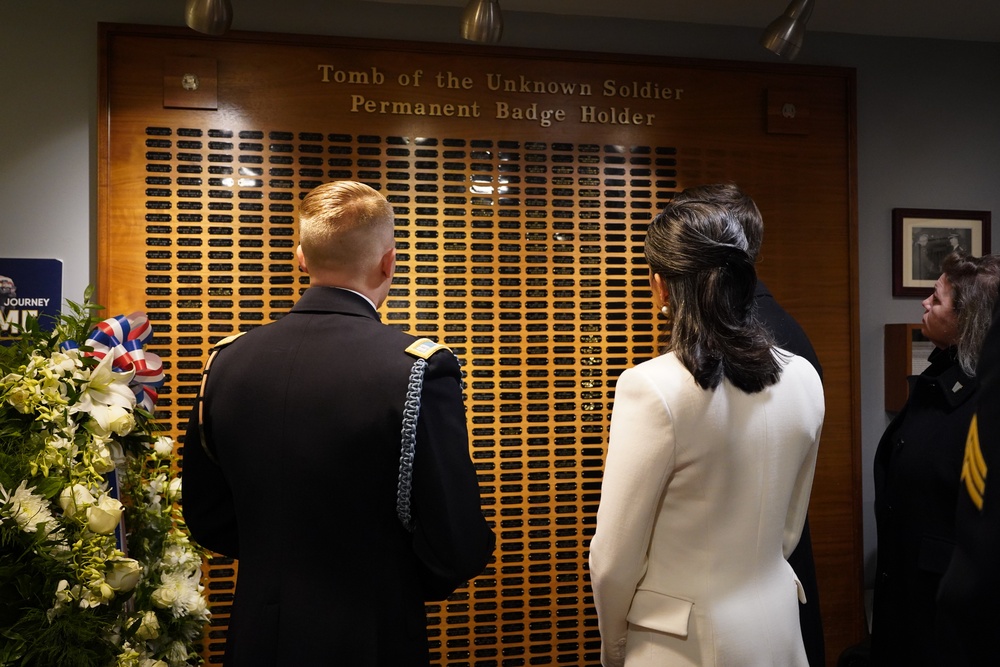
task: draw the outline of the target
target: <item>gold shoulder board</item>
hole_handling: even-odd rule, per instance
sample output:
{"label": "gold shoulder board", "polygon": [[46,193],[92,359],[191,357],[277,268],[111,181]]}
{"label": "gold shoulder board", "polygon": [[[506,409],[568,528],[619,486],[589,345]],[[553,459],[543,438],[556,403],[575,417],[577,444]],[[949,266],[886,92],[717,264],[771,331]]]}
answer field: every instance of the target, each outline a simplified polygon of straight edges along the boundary
{"label": "gold shoulder board", "polygon": [[228,345],[246,333],[247,332],[242,332],[226,337],[217,342],[212,348],[219,348],[224,347]]}
{"label": "gold shoulder board", "polygon": [[406,348],[406,353],[419,358],[425,359],[429,359],[432,355],[441,350],[450,350],[447,346],[435,342],[427,338],[419,338]]}
{"label": "gold shoulder board", "polygon": [[211,462],[218,464],[216,457],[209,447],[204,429],[204,398],[208,377],[212,364],[220,350],[226,347],[246,332],[240,332],[240,333],[224,338],[214,345],[211,349],[210,353],[203,370],[197,403],[198,409],[198,427],[200,435],[201,446]]}

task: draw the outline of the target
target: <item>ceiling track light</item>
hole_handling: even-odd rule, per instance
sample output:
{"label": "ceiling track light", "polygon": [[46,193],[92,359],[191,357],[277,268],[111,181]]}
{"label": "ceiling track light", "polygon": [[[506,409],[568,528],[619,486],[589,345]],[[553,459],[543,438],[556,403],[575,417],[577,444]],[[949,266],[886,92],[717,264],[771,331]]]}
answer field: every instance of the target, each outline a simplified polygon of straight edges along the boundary
{"label": "ceiling track light", "polygon": [[463,12],[460,27],[461,36],[466,40],[485,43],[498,43],[503,33],[503,21],[498,0],[469,0]]}
{"label": "ceiling track light", "polygon": [[227,32],[231,26],[233,15],[232,7],[229,0],[187,0],[185,8],[185,22],[192,29],[201,33],[218,36]]}
{"label": "ceiling track light", "polygon": [[768,25],[760,39],[760,44],[773,53],[792,61],[798,54],[802,46],[806,29],[806,24],[812,12],[813,6],[813,0],[792,0],[783,14]]}

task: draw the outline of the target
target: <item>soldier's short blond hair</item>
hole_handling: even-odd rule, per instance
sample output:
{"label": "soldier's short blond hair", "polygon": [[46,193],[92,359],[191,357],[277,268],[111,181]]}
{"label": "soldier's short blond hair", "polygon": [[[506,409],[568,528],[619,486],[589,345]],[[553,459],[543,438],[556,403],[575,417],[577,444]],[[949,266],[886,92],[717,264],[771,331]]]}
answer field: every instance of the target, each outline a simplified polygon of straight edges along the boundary
{"label": "soldier's short blond hair", "polygon": [[384,196],[370,186],[355,181],[335,181],[318,186],[304,197],[299,207],[299,242],[308,265],[316,269],[348,270],[366,267],[379,260],[393,244],[393,208]]}

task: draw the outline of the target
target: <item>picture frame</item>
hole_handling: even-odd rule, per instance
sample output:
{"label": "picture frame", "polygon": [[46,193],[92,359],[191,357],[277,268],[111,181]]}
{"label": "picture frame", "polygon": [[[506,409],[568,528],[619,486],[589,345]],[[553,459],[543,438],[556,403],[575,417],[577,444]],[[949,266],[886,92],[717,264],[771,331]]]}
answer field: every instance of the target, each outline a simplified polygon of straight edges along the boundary
{"label": "picture frame", "polygon": [[953,250],[964,250],[967,254],[978,257],[990,252],[991,211],[897,208],[892,210],[892,234],[893,254],[892,261],[893,283],[893,296],[927,298],[933,291],[934,285],[941,272],[940,263]]}

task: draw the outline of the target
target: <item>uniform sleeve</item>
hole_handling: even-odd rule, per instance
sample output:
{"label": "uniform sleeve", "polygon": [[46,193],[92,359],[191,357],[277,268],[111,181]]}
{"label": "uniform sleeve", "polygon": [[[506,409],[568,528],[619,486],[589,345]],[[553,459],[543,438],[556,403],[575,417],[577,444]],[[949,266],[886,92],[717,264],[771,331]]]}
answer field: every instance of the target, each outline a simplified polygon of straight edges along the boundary
{"label": "uniform sleeve", "polygon": [[[219,465],[209,457],[205,450],[198,416],[200,403],[205,398],[200,396],[194,408],[185,434],[182,467],[182,514],[193,539],[204,548],[232,558],[239,558],[239,543],[235,509],[230,487]],[[207,407],[204,414],[209,415]]]}
{"label": "uniform sleeve", "polygon": [[414,521],[413,547],[423,566],[422,586],[426,600],[444,599],[460,585],[483,571],[493,553],[495,536],[482,514],[477,474],[470,458],[467,424],[462,396],[460,367],[451,352],[438,352],[431,357],[425,372],[417,430],[412,489],[412,509]]}
{"label": "uniform sleeve", "polygon": [[941,581],[938,597],[936,626],[938,649],[956,665],[987,665],[996,663],[997,653],[996,629],[1000,624],[1000,496],[1000,397],[1000,304],[994,310],[994,321],[985,341],[977,372],[981,382],[976,415],[966,434],[966,446],[956,508],[956,546],[949,566]]}
{"label": "uniform sleeve", "polygon": [[787,560],[798,544],[806,519],[817,459],[819,444],[825,412],[823,386],[817,372],[803,360],[801,365],[807,376],[802,389],[802,397],[818,397],[818,405],[813,406],[818,412],[817,424],[810,447],[800,466],[792,492],[789,509],[786,518],[783,541],[783,555]]}
{"label": "uniform sleeve", "polygon": [[647,552],[657,509],[667,480],[675,465],[675,441],[669,407],[653,385],[638,370],[630,369],[621,374],[617,384],[595,533],[590,546],[590,571],[602,642],[602,664],[606,667],[620,667],[624,662],[628,612],[637,586],[647,569]]}

